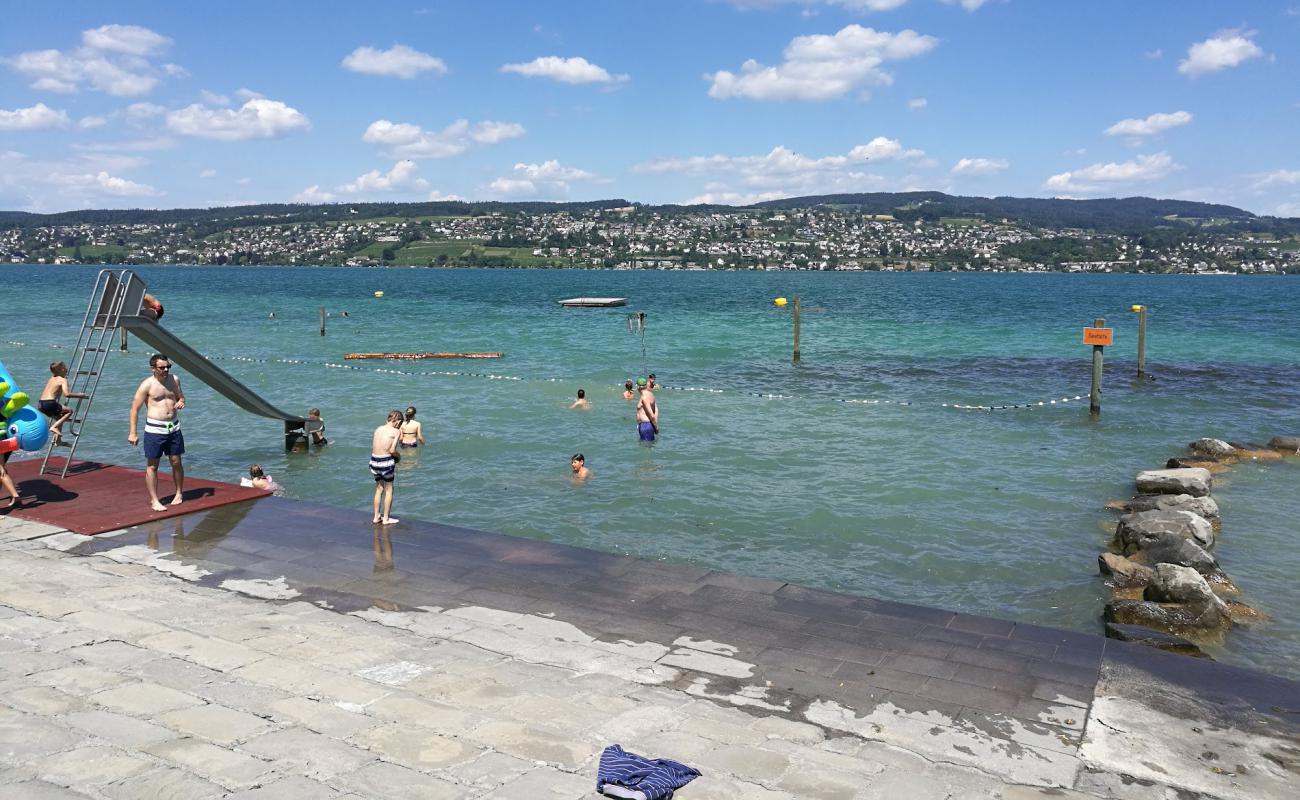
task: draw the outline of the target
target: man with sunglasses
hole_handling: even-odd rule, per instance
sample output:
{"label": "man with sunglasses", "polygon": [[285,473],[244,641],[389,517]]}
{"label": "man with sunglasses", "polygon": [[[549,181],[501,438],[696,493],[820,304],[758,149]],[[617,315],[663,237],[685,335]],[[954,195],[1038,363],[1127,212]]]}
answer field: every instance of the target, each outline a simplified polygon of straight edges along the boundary
{"label": "man with sunglasses", "polygon": [[171,505],[179,505],[182,501],[184,475],[182,458],[185,448],[177,412],[185,406],[185,399],[177,377],[171,374],[171,364],[169,358],[161,353],[150,357],[151,375],[142,382],[135,393],[131,407],[128,443],[134,447],[137,443],[137,420],[140,409],[147,404],[143,447],[147,462],[145,480],[153,511],[167,511],[158,496],[158,467],[163,453],[167,455],[171,465],[175,490]]}

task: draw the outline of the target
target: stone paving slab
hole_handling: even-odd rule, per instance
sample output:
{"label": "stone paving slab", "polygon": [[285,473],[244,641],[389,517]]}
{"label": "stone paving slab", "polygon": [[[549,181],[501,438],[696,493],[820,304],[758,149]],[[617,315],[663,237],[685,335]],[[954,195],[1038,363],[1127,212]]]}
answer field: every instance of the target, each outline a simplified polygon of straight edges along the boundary
{"label": "stone paving slab", "polygon": [[[268,499],[94,539],[0,522],[0,795],[119,797],[304,797],[593,798],[596,759],[606,743],[691,763],[706,774],[678,794],[681,798],[1128,797],[1256,797],[1294,797],[1298,742],[1280,709],[1300,707],[1296,684],[1256,673],[1154,654],[1081,634],[899,604],[423,523],[377,533],[342,510]],[[386,535],[400,570],[374,576],[373,539]],[[285,599],[263,599],[222,588],[233,582],[274,582]],[[316,534],[327,548],[332,570],[311,570]],[[1162,745],[1160,730],[1181,730],[1187,747]],[[1209,768],[1208,751],[1234,764],[1220,773]]]}

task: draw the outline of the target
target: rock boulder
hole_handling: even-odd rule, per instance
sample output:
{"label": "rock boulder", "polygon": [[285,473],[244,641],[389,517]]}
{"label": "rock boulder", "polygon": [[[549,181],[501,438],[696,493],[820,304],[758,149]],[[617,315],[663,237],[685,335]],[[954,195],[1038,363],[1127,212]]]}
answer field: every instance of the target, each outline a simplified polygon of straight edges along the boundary
{"label": "rock boulder", "polygon": [[1235,454],[1236,449],[1226,441],[1210,438],[1201,438],[1189,444],[1189,448],[1194,454],[1216,460],[1222,460],[1232,458]]}
{"label": "rock boulder", "polygon": [[1149,547],[1157,541],[1170,536],[1190,540],[1207,550],[1213,547],[1215,540],[1212,524],[1203,517],[1188,511],[1172,511],[1153,510],[1132,513],[1121,517],[1116,532],[1116,544],[1126,556]]}
{"label": "rock boulder", "polygon": [[1211,658],[1192,642],[1184,638],[1141,626],[1107,622],[1105,626],[1105,633],[1108,638],[1141,644],[1180,654],[1204,658]]}
{"label": "rock boulder", "polygon": [[1300,436],[1275,436],[1270,440],[1269,445],[1273,449],[1293,454],[1300,453]]}
{"label": "rock boulder", "polygon": [[1149,601],[1117,600],[1106,605],[1104,615],[1107,622],[1143,626],[1201,641],[1219,639],[1230,628],[1232,623],[1222,603],[1185,604],[1181,603],[1160,603]]}
{"label": "rock boulder", "polygon": [[1136,512],[1156,510],[1167,511],[1188,511],[1213,522],[1220,518],[1220,511],[1216,501],[1210,497],[1195,497],[1185,494],[1144,494],[1118,504],[1119,509],[1128,512]]}
{"label": "rock boulder", "polygon": [[1152,567],[1161,563],[1169,563],[1192,568],[1203,575],[1211,575],[1219,569],[1215,557],[1193,541],[1175,536],[1167,536],[1154,542],[1133,556],[1134,561]]}
{"label": "rock boulder", "polygon": [[1152,579],[1155,571],[1151,568],[1137,563],[1123,556],[1112,553],[1103,553],[1099,558],[1099,570],[1104,575],[1110,576],[1110,581],[1115,588],[1126,588],[1145,587]]}
{"label": "rock boulder", "polygon": [[[1152,579],[1147,585],[1144,592],[1144,600],[1166,603],[1185,603],[1194,605],[1223,603],[1213,591],[1206,579],[1193,568],[1162,562],[1154,567]],[[1226,612],[1226,607],[1220,610]]]}
{"label": "rock boulder", "polygon": [[1198,468],[1151,470],[1140,472],[1135,479],[1139,493],[1162,494],[1188,494],[1198,498],[1209,495],[1212,488],[1212,477],[1208,469]]}

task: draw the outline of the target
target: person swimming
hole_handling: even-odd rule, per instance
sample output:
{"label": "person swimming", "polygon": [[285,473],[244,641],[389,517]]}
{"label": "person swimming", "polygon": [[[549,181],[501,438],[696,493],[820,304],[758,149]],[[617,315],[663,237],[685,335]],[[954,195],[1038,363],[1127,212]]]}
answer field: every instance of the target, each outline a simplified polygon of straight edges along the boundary
{"label": "person swimming", "polygon": [[416,418],[417,409],[413,406],[409,406],[405,412],[404,421],[401,426],[399,446],[403,448],[414,448],[426,443],[422,433],[422,425]]}
{"label": "person swimming", "polygon": [[585,480],[591,476],[592,472],[585,465],[585,458],[583,454],[578,453],[571,456],[571,467],[572,475],[575,480]]}

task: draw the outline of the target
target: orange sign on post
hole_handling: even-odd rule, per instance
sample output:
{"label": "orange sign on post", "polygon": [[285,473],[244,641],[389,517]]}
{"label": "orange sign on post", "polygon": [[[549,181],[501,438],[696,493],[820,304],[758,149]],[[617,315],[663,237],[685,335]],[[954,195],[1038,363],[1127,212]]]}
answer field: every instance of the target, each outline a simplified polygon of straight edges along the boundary
{"label": "orange sign on post", "polygon": [[1103,328],[1085,327],[1083,330],[1083,343],[1087,345],[1102,346],[1109,346],[1113,344],[1113,328]]}

